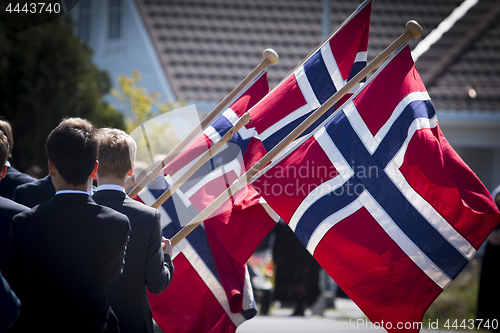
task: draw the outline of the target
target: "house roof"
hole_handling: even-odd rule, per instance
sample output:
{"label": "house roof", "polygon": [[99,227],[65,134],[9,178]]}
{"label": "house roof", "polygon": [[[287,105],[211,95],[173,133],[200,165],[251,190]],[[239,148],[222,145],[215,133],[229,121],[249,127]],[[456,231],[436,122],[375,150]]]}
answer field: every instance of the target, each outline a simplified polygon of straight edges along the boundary
{"label": "house roof", "polygon": [[464,15],[444,36],[417,60],[416,65],[436,108],[448,110],[491,111],[500,111],[500,2],[496,0],[481,0]]}
{"label": "house roof", "polygon": [[[269,69],[268,76],[271,88],[275,86],[322,41],[322,0],[136,0],[177,97],[193,101],[221,101],[262,59],[262,50],[272,48],[280,55],[280,61]],[[500,43],[498,0],[480,0],[477,4],[447,33],[417,61],[417,67],[437,108],[455,110],[471,109],[476,110],[500,110],[500,58],[497,53]],[[412,18],[422,25],[424,33],[420,40],[410,40],[411,49],[442,22],[464,0],[376,0],[373,4],[368,56],[369,60],[373,58],[405,31],[404,24]],[[333,0],[331,4],[331,22],[332,30],[350,15],[363,0]],[[476,87],[477,97],[473,99],[468,96],[467,84]]]}

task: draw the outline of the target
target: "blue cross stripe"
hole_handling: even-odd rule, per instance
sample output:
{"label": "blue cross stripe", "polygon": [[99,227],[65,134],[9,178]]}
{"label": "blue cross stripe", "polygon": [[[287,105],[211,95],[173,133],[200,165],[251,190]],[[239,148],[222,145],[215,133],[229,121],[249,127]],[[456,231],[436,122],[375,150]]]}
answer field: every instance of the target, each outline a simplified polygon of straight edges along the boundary
{"label": "blue cross stripe", "polygon": [[335,93],[338,92],[330,76],[327,68],[320,51],[318,51],[307,60],[303,65],[304,71],[309,82],[320,104],[322,104]]}
{"label": "blue cross stripe", "polygon": [[220,167],[225,165],[238,158],[242,158],[241,151],[241,146],[236,144],[229,144],[225,150],[219,152],[212,158],[203,164],[184,184],[180,187],[181,191],[186,192],[191,188],[204,177]]}
{"label": "blue cross stripe", "polygon": [[[213,128],[218,132],[221,137],[226,134],[228,130],[232,128],[232,124],[231,123],[227,118],[222,115],[216,119],[212,125]],[[234,143],[235,144],[239,146],[241,151],[241,154],[244,155],[251,139],[252,138],[249,138],[245,140],[241,137],[239,133],[236,133],[228,142]]]}
{"label": "blue cross stripe", "polygon": [[[322,104],[328,100],[331,96],[337,92],[337,89],[334,85],[320,51],[318,51],[305,62],[303,66],[305,74],[314,93],[319,102]],[[291,122],[268,137],[262,142],[267,151],[271,150],[275,146],[282,140],[311,114],[316,110],[313,110],[308,113]],[[298,137],[301,137],[308,134],[318,126],[332,114],[337,105],[337,103],[326,112],[304,132]],[[350,73],[349,80],[366,66],[366,61],[361,61],[353,64],[353,66]],[[366,81],[365,77],[362,82]]]}
{"label": "blue cross stripe", "polygon": [[[228,130],[232,128],[232,125],[229,120],[225,117],[221,115],[216,119],[212,125],[213,128],[218,132],[221,137],[225,134],[226,134]],[[248,146],[249,142],[251,138],[249,138],[245,140],[241,137],[239,133],[237,133],[227,142],[231,142],[238,145],[240,147],[242,155],[244,155]]]}
{"label": "blue cross stripe", "polygon": [[[181,192],[186,192],[204,177],[210,173],[239,157],[242,157],[245,153],[248,147],[251,138],[243,139],[239,133],[236,133],[228,142],[227,148],[222,151],[218,151],[215,156],[210,159],[199,168],[180,188]],[[211,126],[218,132],[221,137],[231,129],[232,125],[228,119],[221,114],[214,122]],[[227,184],[228,186],[232,184]]]}
{"label": "blue cross stripe", "polygon": [[[366,189],[398,226],[416,245],[423,253],[447,275],[454,279],[469,261],[452,245],[419,213],[394,184],[383,170],[387,164],[395,155],[406,139],[409,125],[417,118],[432,118],[436,112],[430,101],[412,101],[403,111],[374,153],[370,154],[352,127],[345,114],[341,112],[325,126],[328,134],[347,162],[354,166],[354,174],[342,187],[319,199],[307,209],[298,222],[295,232],[305,246],[317,226],[328,217],[351,203]],[[356,174],[356,166],[365,166],[365,171],[371,166],[376,166],[378,170],[377,177],[366,177],[366,173],[362,174]]]}
{"label": "blue cross stripe", "polygon": [[[365,61],[360,61],[354,63],[349,76],[348,78],[348,82],[350,80],[367,65],[367,62]],[[359,82],[366,82],[366,77],[365,77]]]}
{"label": "blue cross stripe", "polygon": [[[269,151],[281,141],[311,114],[316,110],[313,110],[289,123],[285,126],[275,132],[264,140],[262,142],[266,150]],[[327,111],[298,137],[299,138],[310,133],[324,121],[334,112],[336,105],[335,105]]]}
{"label": "blue cross stripe", "polygon": [[[321,104],[327,101],[337,90],[332,81],[321,53],[318,51],[303,64],[304,71],[316,97]],[[310,115],[316,110],[313,110],[291,122],[271,135],[262,142],[268,152],[281,141],[294,129]],[[222,137],[232,126],[228,119],[221,115],[212,125],[212,126]],[[301,137],[308,134],[318,126],[332,114],[338,104],[335,104],[312,125],[299,136]],[[249,139],[243,140],[238,133],[230,141],[240,146],[242,154],[244,156],[249,143]],[[353,77],[366,66],[366,61],[358,61],[353,64],[348,80]],[[366,82],[365,78],[360,82]]]}
{"label": "blue cross stripe", "polygon": [[[430,100],[426,100],[424,101],[414,102],[407,106],[403,112],[403,114],[407,113],[407,116],[401,116],[398,120],[390,129],[386,136],[379,145],[373,156],[377,160],[385,167],[392,159],[400,149],[404,140],[406,139],[408,133],[408,129],[415,118],[421,118],[425,117],[430,119],[435,116],[435,110]],[[411,111],[415,115],[414,119],[411,115]]]}
{"label": "blue cross stripe", "polygon": [[[220,283],[220,278],[217,272],[215,264],[205,231],[202,227],[198,227],[191,232],[186,238],[189,243]],[[174,205],[173,197],[170,197],[162,206],[169,216],[172,222],[162,229],[162,233],[167,238],[173,237],[177,232],[181,230],[181,227],[177,210],[179,205]],[[156,189],[149,189],[151,193],[157,200],[166,189],[157,189],[159,187],[155,187]],[[159,181],[164,182],[163,178],[159,178],[155,182]]]}
{"label": "blue cross stripe", "polygon": [[228,130],[232,128],[232,125],[228,119],[222,115],[221,115],[213,122],[211,126],[218,132],[221,137],[225,134],[226,134]]}

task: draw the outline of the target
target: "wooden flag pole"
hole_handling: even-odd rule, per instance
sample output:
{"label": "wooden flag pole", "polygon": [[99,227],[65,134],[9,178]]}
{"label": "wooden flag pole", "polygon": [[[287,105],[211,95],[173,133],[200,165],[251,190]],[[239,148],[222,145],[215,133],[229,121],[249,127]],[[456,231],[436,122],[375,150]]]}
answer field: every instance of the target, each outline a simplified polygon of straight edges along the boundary
{"label": "wooden flag pole", "polygon": [[150,206],[157,209],[179,188],[206,162],[229,140],[245,125],[249,122],[251,118],[249,112],[242,115],[232,128],[228,130],[220,140],[212,147],[188,170],[173,184]]}
{"label": "wooden flag pole", "polygon": [[[202,130],[209,125],[222,110],[242,91],[244,87],[264,69],[270,64],[273,65],[277,63],[279,59],[278,53],[271,49],[266,49],[263,53],[264,60],[247,75],[202,121],[201,121],[200,126]],[[136,196],[147,184],[155,179],[162,169],[172,161],[200,132],[198,128],[194,128],[173,150],[146,175],[128,194],[132,198]]]}
{"label": "wooden flag pole", "polygon": [[[305,130],[336,103],[368,74],[377,67],[388,57],[410,38],[419,38],[422,34],[422,29],[418,23],[414,20],[406,22],[406,27],[407,31],[400,36],[396,40],[374,59],[362,70],[350,80],[338,91],[332,96],[286,137],[272,149],[249,170],[237,180],[223,193],[186,225],[176,234],[172,237],[171,242],[172,246],[175,246],[208,217],[227,200],[228,193],[235,193],[243,187],[245,183],[249,182],[257,173],[269,163],[287,146],[292,142]],[[336,112],[340,112],[339,108]]]}

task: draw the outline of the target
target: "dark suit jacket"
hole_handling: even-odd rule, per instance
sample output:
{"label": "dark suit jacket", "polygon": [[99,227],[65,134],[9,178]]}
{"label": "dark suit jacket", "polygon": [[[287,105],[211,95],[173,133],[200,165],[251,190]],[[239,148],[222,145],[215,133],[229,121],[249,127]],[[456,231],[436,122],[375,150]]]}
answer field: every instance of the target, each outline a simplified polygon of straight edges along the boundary
{"label": "dark suit jacket", "polygon": [[49,201],[55,194],[55,189],[53,185],[51,177],[48,175],[41,179],[28,183],[18,186],[15,190],[12,199],[17,202],[31,208],[41,203]]}
{"label": "dark suit jacket", "polygon": [[0,332],[5,332],[13,323],[17,319],[19,315],[21,303],[17,297],[12,291],[9,285],[0,272]]}
{"label": "dark suit jacket", "polygon": [[160,293],[167,287],[171,280],[173,272],[173,267],[170,256],[162,253],[161,244],[162,236],[160,222],[160,214],[157,210],[129,198],[125,193],[115,190],[99,190],[93,195],[93,199],[98,203],[112,208],[128,216],[132,229],[126,255],[123,273],[118,279],[109,286],[108,293],[110,303],[120,323],[120,332],[154,332],[151,312],[148,301],[146,288],[153,293]]}
{"label": "dark suit jacket", "polygon": [[47,203],[40,204],[31,210],[19,214],[14,217],[9,238],[9,250],[6,269],[7,280],[22,302],[20,317],[11,329],[22,332],[40,331],[55,332],[116,332],[117,324],[107,298],[107,286],[119,276],[123,266],[124,250],[127,244],[130,225],[127,217],[111,209],[96,204],[86,193],[68,193],[57,195]]}
{"label": "dark suit jacket", "polygon": [[5,274],[5,264],[7,255],[8,243],[8,237],[11,225],[11,221],[13,216],[21,212],[29,210],[29,208],[15,202],[6,198],[0,197],[0,271]]}
{"label": "dark suit jacket", "polygon": [[19,171],[11,166],[8,166],[6,176],[1,180],[0,185],[0,196],[5,198],[12,199],[15,190],[17,186],[27,183],[35,181],[37,179]]}

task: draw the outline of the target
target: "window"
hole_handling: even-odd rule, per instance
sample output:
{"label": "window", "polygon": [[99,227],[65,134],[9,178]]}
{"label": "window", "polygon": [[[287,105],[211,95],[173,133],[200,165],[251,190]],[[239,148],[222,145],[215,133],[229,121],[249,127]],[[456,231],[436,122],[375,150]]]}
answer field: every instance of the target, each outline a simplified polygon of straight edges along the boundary
{"label": "window", "polygon": [[90,39],[91,31],[91,4],[90,0],[81,0],[79,4],[78,17],[78,34],[82,40],[88,43]]}
{"label": "window", "polygon": [[121,32],[122,10],[122,0],[109,0],[108,5],[108,39],[113,40],[117,40],[121,38]]}

